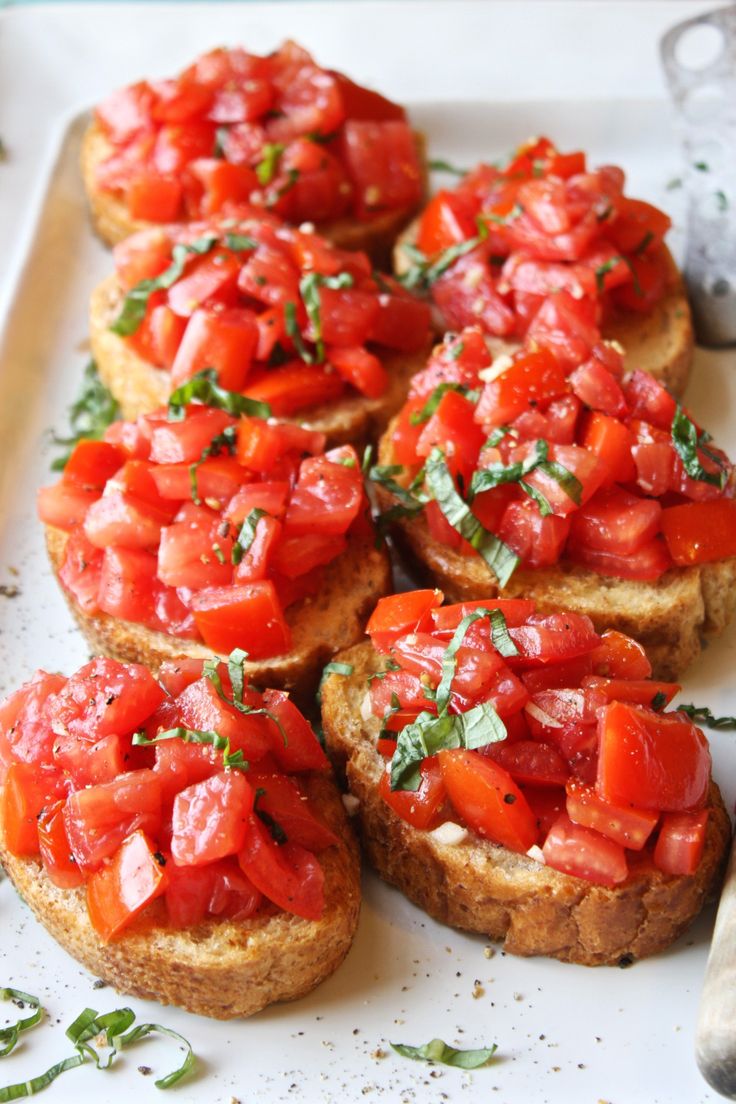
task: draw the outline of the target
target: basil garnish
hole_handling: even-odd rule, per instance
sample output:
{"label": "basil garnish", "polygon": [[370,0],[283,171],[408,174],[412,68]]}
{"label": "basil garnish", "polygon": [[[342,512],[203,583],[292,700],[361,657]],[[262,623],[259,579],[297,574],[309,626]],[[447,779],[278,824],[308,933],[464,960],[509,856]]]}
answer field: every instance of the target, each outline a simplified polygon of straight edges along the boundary
{"label": "basil garnish", "polygon": [[402,1056],[407,1058],[441,1064],[467,1070],[476,1069],[488,1064],[498,1048],[495,1043],[489,1048],[470,1049],[460,1050],[450,1046],[440,1039],[436,1038],[427,1043],[420,1046],[416,1046],[390,1042],[392,1049]]}
{"label": "basil garnish", "polygon": [[401,247],[412,263],[405,273],[397,278],[408,289],[417,289],[426,290],[461,257],[475,249],[487,235],[480,230],[478,235],[459,243],[453,245],[441,252],[432,263],[427,256],[413,244],[405,243]]}
{"label": "basil garnish", "polygon": [[501,588],[507,584],[519,562],[519,558],[507,544],[486,529],[474,515],[455,487],[454,481],[440,449],[434,448],[426,464],[426,481],[434,499],[448,522],[458,532],[478,551],[494,574]]}
{"label": "basil garnish", "polygon": [[63,438],[52,432],[52,440],[55,445],[64,446],[64,453],[52,461],[51,471],[63,471],[76,444],[85,439],[100,440],[108,426],[120,416],[120,410],[117,402],[104,384],[100,380],[95,362],[91,360],[85,367],[82,382],[78,396],[69,408],[70,435]]}
{"label": "basil garnish", "polygon": [[266,511],[260,508],[254,508],[248,514],[243,523],[240,531],[233,545],[231,555],[231,562],[236,565],[241,562],[245,553],[250,549],[256,534],[257,524],[261,517],[268,516]]}
{"label": "basil garnish", "polygon": [[173,392],[168,399],[168,417],[170,421],[183,421],[186,405],[196,400],[205,405],[220,409],[234,417],[246,415],[265,419],[271,417],[271,409],[269,405],[236,392],[224,389],[218,384],[215,369],[208,368],[197,373]]}
{"label": "basil garnish", "polygon": [[[705,433],[698,434],[697,428],[684,412],[678,403],[671,429],[671,437],[675,451],[682,461],[686,474],[692,479],[716,486],[722,490],[727,483],[728,473],[722,460],[705,447],[711,436]],[[719,472],[710,472],[703,467],[698,456],[698,449],[702,449],[720,468]]]}
{"label": "basil garnish", "polygon": [[268,829],[271,836],[275,843],[280,844],[288,842],[288,836],[284,829],[268,811],[259,808],[258,803],[261,798],[267,795],[267,790],[262,787],[258,787],[255,792],[254,808],[254,812]]}
{"label": "basil garnish", "polygon": [[305,363],[310,365],[314,363],[314,357],[305,344],[298,323],[296,315],[296,305],[290,301],[284,304],[284,309],[285,329],[286,333],[291,339],[299,356]]}
{"label": "basil garnish", "polygon": [[502,657],[506,658],[519,655],[519,650],[509,634],[505,617],[503,613],[500,609],[496,608],[490,610],[491,632],[492,644]]}
{"label": "basil garnish", "polygon": [[452,391],[459,393],[473,403],[477,403],[480,396],[480,390],[473,390],[462,384],[455,382],[443,382],[436,386],[421,409],[413,412],[410,416],[409,421],[411,425],[418,425],[428,421],[436,411],[442,399],[447,392]]}
{"label": "basil garnish", "polygon": [[603,292],[605,288],[605,275],[614,269],[617,264],[623,259],[618,256],[610,258],[595,269],[596,288],[599,293]]}
{"label": "basil garnish", "polygon": [[331,661],[324,666],[316,694],[317,705],[321,705],[322,690],[326,679],[332,674],[348,677],[353,674],[353,665],[337,661]]}
{"label": "basil garnish", "polygon": [[299,285],[300,293],[310,320],[315,346],[316,363],[322,363],[325,358],[325,349],[322,334],[322,324],[320,312],[321,304],[319,288],[324,287],[334,290],[352,287],[354,282],[352,275],[347,272],[342,272],[334,276],[325,276],[316,272],[310,272],[302,277]]}
{"label": "basil garnish", "polygon": [[422,779],[419,768],[424,759],[435,755],[441,750],[462,748],[474,750],[505,739],[508,732],[491,702],[484,702],[461,714],[450,714],[444,711],[437,715],[427,712],[420,713],[415,721],[402,729],[397,738],[397,747],[391,762],[390,786],[392,790],[417,790]]}
{"label": "basil garnish", "polygon": [[28,1030],[40,1022],[43,1015],[43,1009],[38,998],[19,990],[4,986],[0,991],[0,1000],[6,1001],[11,999],[19,1008],[25,1005],[34,1010],[30,1016],[18,1019],[16,1023],[0,1029],[0,1058],[4,1057],[11,1053],[18,1041],[21,1032]]}
{"label": "basil garnish", "polygon": [[[211,746],[216,750],[223,750],[223,765],[225,769],[249,770],[249,763],[244,758],[242,750],[230,752],[230,739],[213,731],[203,730],[193,730],[183,727],[178,727],[160,732],[156,736],[148,738],[143,732],[136,732],[131,739],[134,746],[151,746],[172,739],[180,739],[184,742]],[[264,713],[266,710],[248,710],[254,713]]]}
{"label": "basil garnish", "polygon": [[244,679],[243,666],[247,658],[248,653],[242,649],[238,648],[232,651],[228,659],[228,673],[233,689],[233,698],[228,698],[224,691],[218,670],[218,660],[214,658],[206,660],[202,667],[202,677],[206,677],[211,682],[221,700],[246,715],[264,715],[275,724],[279,730],[285,746],[289,745],[284,727],[276,715],[263,707],[254,708],[244,703],[243,699]]}
{"label": "basil garnish", "polygon": [[145,316],[150,296],[156,291],[170,288],[183,274],[187,259],[191,255],[204,255],[214,247],[218,240],[218,234],[208,234],[188,244],[178,243],[172,248],[172,262],[166,270],[156,277],[142,280],[131,289],[126,295],[119,315],[108,328],[120,336],[128,336],[136,332]]}
{"label": "basil garnish", "polygon": [[456,167],[448,161],[443,159],[432,159],[429,163],[429,170],[436,172],[443,172],[460,177],[467,175],[468,169]]}
{"label": "basil garnish", "polygon": [[438,712],[443,712],[448,706],[450,697],[452,681],[455,675],[458,651],[470,626],[478,620],[491,617],[491,609],[479,608],[469,613],[462,619],[444,653],[441,666],[442,670],[440,682],[436,691],[436,700]]}
{"label": "basil garnish", "polygon": [[27,1081],[6,1086],[0,1089],[0,1104],[33,1095],[43,1090],[64,1072],[83,1064],[85,1059],[79,1052],[57,1063],[42,1074]]}
{"label": "basil garnish", "polygon": [[280,143],[266,143],[263,147],[261,160],[255,167],[256,175],[260,184],[265,186],[271,183],[278,171],[280,159],[285,149],[284,145]]}
{"label": "basil garnish", "polygon": [[224,246],[234,252],[252,251],[258,248],[259,242],[251,236],[233,232],[229,232],[224,235],[223,242]]}
{"label": "basil garnish", "polygon": [[654,711],[659,712],[663,709],[667,702],[667,696],[663,692],[659,691],[654,694],[654,695],[651,701],[650,706]]}
{"label": "basil garnish", "polygon": [[736,729],[736,717],[728,716],[716,717],[708,707],[702,707],[691,704],[681,704],[677,706],[677,711],[684,713],[695,723],[703,724],[715,730],[727,730]]}
{"label": "basil garnish", "polygon": [[523,477],[538,469],[557,481],[565,492],[576,504],[580,504],[582,492],[582,485],[578,479],[560,463],[548,459],[549,447],[546,441],[540,439],[534,442],[533,452],[523,460],[509,465],[495,463],[474,473],[470,483],[469,496],[471,500],[480,492],[492,489],[504,483],[517,482],[522,490],[537,502],[543,517],[553,512],[547,499],[538,489],[524,481]]}

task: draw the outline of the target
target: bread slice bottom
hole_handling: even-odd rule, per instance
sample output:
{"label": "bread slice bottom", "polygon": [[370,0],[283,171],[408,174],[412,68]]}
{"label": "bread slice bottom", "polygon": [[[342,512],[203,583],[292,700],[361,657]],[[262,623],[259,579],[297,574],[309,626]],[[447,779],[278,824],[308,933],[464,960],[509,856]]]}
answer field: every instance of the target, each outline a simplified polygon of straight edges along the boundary
{"label": "bread slice bottom", "polygon": [[[106,244],[114,245],[137,231],[157,224],[132,217],[122,199],[98,187],[96,173],[97,167],[114,152],[99,124],[94,120],[86,130],[82,143],[81,158],[81,169],[95,231]],[[363,221],[348,216],[316,225],[316,231],[340,248],[367,252],[376,264],[385,268],[390,264],[391,252],[397,236],[411,218],[420,204],[416,204],[412,207],[383,212],[368,220]],[[423,174],[422,195],[427,194],[426,140],[421,133],[413,132]]]}
{"label": "bread slice bottom", "polygon": [[[682,278],[672,255],[667,250],[667,278],[663,296],[650,312],[621,311],[609,318],[603,328],[602,334],[605,339],[618,341],[624,348],[624,369],[628,372],[638,369],[645,371],[660,380],[676,398],[683,394],[688,383],[694,350],[694,332],[690,308]],[[394,272],[398,275],[405,274],[412,262],[405,250],[406,245],[415,245],[418,237],[419,220],[415,219],[398,238],[393,255]],[[514,352],[520,345],[502,338],[488,337],[488,343],[494,355]],[[440,334],[444,328],[440,325],[436,328]]]}
{"label": "bread slice bottom", "polygon": [[[635,638],[645,647],[657,679],[676,680],[699,655],[703,634],[720,634],[736,614],[736,558],[690,567],[674,567],[652,582],[609,577],[564,561],[550,568],[518,569],[503,589],[480,555],[465,555],[432,538],[423,515],[410,520],[400,520],[391,528],[395,542],[412,574],[442,589],[448,601],[454,602],[494,597],[527,597],[535,600],[541,612],[568,610],[589,616],[598,630],[615,629]],[[381,464],[392,464],[391,425],[378,448]],[[383,510],[394,503],[394,499],[379,486],[376,494]]]}
{"label": "bread slice bottom", "polygon": [[[123,418],[129,421],[166,405],[170,392],[170,374],[145,360],[117,334],[110,330],[110,323],[117,317],[123,301],[123,293],[114,275],[107,278],[93,290],[90,302],[90,338],[92,355],[102,381],[119,404]],[[431,341],[414,353],[388,353],[381,358],[388,375],[388,385],[383,394],[376,398],[368,398],[357,393],[298,412],[286,420],[326,434],[330,445],[349,443],[357,448],[377,438],[405,400],[411,378],[424,366],[431,350]]]}
{"label": "bread slice bottom", "polygon": [[[324,665],[336,651],[360,640],[367,620],[378,599],[391,590],[391,567],[386,550],[354,538],[349,538],[347,551],[327,566],[322,587],[318,593],[286,609],[286,618],[292,633],[292,651],[282,655],[244,663],[245,679],[260,686],[288,689],[303,708],[311,708],[315,689]],[[165,660],[183,657],[208,659],[214,652],[202,643],[169,635],[101,613],[87,614],[62,586],[66,600],[93,654],[110,656],[121,661],[143,663],[156,673]],[[68,535],[59,529],[46,527],[46,541],[51,565],[57,577],[63,561]]]}
{"label": "bread slice bottom", "polygon": [[360,902],[360,877],[357,845],[334,781],[323,775],[303,775],[304,791],[322,820],[335,832],[340,842],[318,855],[325,875],[325,905],[322,917],[315,922],[273,909],[241,921],[211,919],[191,928],[179,930],[167,927],[165,909],[160,901],[153,902],[116,942],[104,943],[90,923],[84,889],[66,890],[55,887],[37,860],[11,856],[0,834],[0,859],[17,890],[49,933],[90,971],[123,993],[181,1007],[188,1011],[220,1019],[250,1016],[275,1001],[293,1000],[309,992],[338,968],[350,948],[357,926]]}
{"label": "bread slice bottom", "polygon": [[437,921],[501,941],[505,950],[520,955],[542,955],[585,965],[617,964],[657,953],[676,939],[696,916],[709,894],[716,889],[724,866],[731,826],[717,786],[711,783],[706,844],[698,870],[693,876],[672,876],[655,869],[645,858],[631,863],[628,881],[611,889],[554,870],[527,857],[471,835],[465,842],[453,845],[440,842],[432,833],[414,828],[399,818],[380,797],[377,787],[386,762],[375,750],[380,725],[377,718],[362,719],[367,677],[383,665],[369,643],[358,645],[340,655],[340,660],[354,666],[350,678],[332,674],[322,687],[323,725],[328,752],[360,804],[357,817],[365,853],[379,874]]}

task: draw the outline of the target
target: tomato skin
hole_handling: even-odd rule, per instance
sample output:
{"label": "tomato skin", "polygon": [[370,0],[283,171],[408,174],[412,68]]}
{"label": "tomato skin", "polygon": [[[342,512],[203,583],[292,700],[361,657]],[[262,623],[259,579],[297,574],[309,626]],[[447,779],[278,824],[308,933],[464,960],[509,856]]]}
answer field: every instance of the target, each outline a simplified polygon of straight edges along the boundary
{"label": "tomato skin", "polygon": [[549,786],[559,787],[565,785],[569,772],[568,765],[555,747],[538,740],[517,740],[512,743],[502,742],[488,747],[484,752],[495,762],[509,772],[510,776],[520,785]]}
{"label": "tomato skin", "polygon": [[238,586],[217,586],[207,588],[193,595],[191,604],[195,622],[206,644],[217,652],[226,654],[238,647],[244,648],[253,660],[288,652],[291,646],[291,633],[283,613],[273,582],[269,580],[258,580],[251,583]]}
{"label": "tomato skin", "polygon": [[165,892],[169,876],[155,856],[156,847],[143,831],[137,830],[124,841],[109,864],[91,875],[87,883],[87,904],[90,922],[105,943],[118,937],[128,925],[151,901]]}
{"label": "tomato skin", "polygon": [[83,523],[89,509],[99,498],[99,492],[92,490],[86,490],[62,479],[56,485],[40,488],[37,493],[37,510],[40,520],[45,524],[69,532]]}
{"label": "tomato skin", "polygon": [[39,850],[44,869],[53,884],[64,889],[75,888],[84,883],[84,875],[75,862],[71,853],[64,820],[64,800],[59,800],[44,807],[38,817],[37,826]]}
{"label": "tomato skin", "polygon": [[132,219],[139,219],[160,222],[170,222],[176,220],[179,214],[182,200],[182,183],[171,177],[161,175],[155,172],[139,172],[130,182],[126,189],[126,201],[128,212]]}
{"label": "tomato skin", "polygon": [[443,779],[449,800],[463,819],[478,835],[518,852],[526,852],[538,839],[536,820],[522,792],[506,771],[491,761],[474,753],[459,749],[452,751],[440,751],[438,757]]}
{"label": "tomato skin", "polygon": [[326,756],[310,724],[284,691],[268,689],[263,694],[264,706],[281,725],[286,737],[272,719],[267,719],[267,729],[271,752],[281,769],[289,773],[295,773],[311,770],[324,771],[328,765]]}
{"label": "tomato skin", "polygon": [[654,851],[654,861],[656,866],[665,873],[673,875],[692,875],[697,871],[704,848],[709,810],[704,809],[694,813],[668,813],[663,816],[661,825]]}
{"label": "tomato skin", "polygon": [[616,805],[603,801],[598,795],[593,787],[571,778],[567,783],[566,791],[567,795],[566,804],[567,815],[575,824],[594,829],[602,835],[626,848],[634,850],[642,850],[658,822],[660,814],[648,810],[635,808],[629,805],[624,806]]}
{"label": "tomato skin", "polygon": [[219,385],[228,390],[240,391],[244,386],[258,341],[258,329],[252,312],[234,307],[225,311],[217,312],[200,309],[194,311],[189,320],[171,369],[171,386],[175,389],[197,373],[207,368],[215,369]]}
{"label": "tomato skin", "polygon": [[495,379],[486,383],[475,412],[475,420],[486,427],[506,424],[521,414],[533,403],[535,408],[544,410],[552,400],[565,394],[569,389],[569,385],[553,354],[544,348],[537,351],[517,354],[511,366]]}
{"label": "tomato skin", "polygon": [[367,623],[366,631],[377,651],[386,654],[395,640],[404,635],[417,629],[424,617],[441,605],[443,597],[441,591],[434,589],[428,589],[394,594],[380,599]]}
{"label": "tomato skin", "polygon": [[655,581],[673,565],[665,545],[661,538],[655,538],[644,545],[637,551],[627,555],[614,553],[588,547],[571,545],[568,549],[568,556],[574,562],[579,563],[602,575],[646,581]]}
{"label": "tomato skin", "polygon": [[71,482],[85,489],[102,492],[107,481],[123,464],[127,457],[124,451],[118,446],[104,441],[86,440],[78,441],[65,465],[63,478],[65,482]]}
{"label": "tomato skin", "polygon": [[700,730],[690,721],[677,713],[663,716],[630,704],[615,702],[603,709],[599,722],[599,738],[600,752],[596,790],[604,800],[614,803],[667,812],[697,811],[706,801],[710,775],[711,759],[707,741]]}
{"label": "tomato skin", "polygon": [[318,860],[308,851],[297,844],[288,842],[278,847],[270,838],[268,832],[257,817],[251,815],[248,820],[248,828],[244,846],[238,856],[240,867],[262,894],[287,912],[313,920],[320,920],[324,907],[324,873]]}
{"label": "tomato skin", "polygon": [[420,219],[417,245],[426,256],[433,257],[451,246],[473,237],[477,233],[474,205],[465,197],[455,192],[447,190],[441,190],[434,195],[425,208]]}
{"label": "tomato skin", "polygon": [[263,373],[255,373],[247,383],[243,393],[248,397],[268,403],[274,415],[288,417],[303,409],[334,401],[343,394],[345,383],[339,375],[320,366],[306,364],[301,361],[294,361]]}
{"label": "tomato skin", "polygon": [[691,503],[665,508],[662,513],[662,530],[671,556],[676,565],[683,566],[716,561],[736,555],[736,501],[724,498],[708,502]]}
{"label": "tomato skin", "polygon": [[591,548],[624,556],[637,551],[654,538],[660,530],[662,511],[661,505],[655,500],[641,498],[618,488],[601,490],[573,516],[570,536],[576,541]]}
{"label": "tomato skin", "polygon": [[173,804],[171,850],[174,863],[180,866],[196,866],[205,864],[239,852],[245,838],[247,820],[253,808],[254,791],[244,775],[237,771],[223,771],[178,792]]}
{"label": "tomato skin", "polygon": [[61,779],[57,772],[21,762],[13,762],[8,768],[0,795],[0,811],[6,845],[12,854],[21,857],[35,856],[39,854],[38,816],[47,804],[59,797],[62,791]]}
{"label": "tomato skin", "polygon": [[422,188],[420,167],[414,137],[408,124],[401,120],[368,121],[348,120],[343,127],[343,153],[348,174],[355,188],[355,199],[359,217],[368,217],[379,209],[412,207],[420,201]]}
{"label": "tomato skin", "polygon": [[629,429],[616,418],[594,411],[586,421],[581,439],[581,445],[598,456],[605,469],[604,486],[613,483],[630,483],[636,479],[636,467],[632,455],[632,451],[635,441]]}
{"label": "tomato skin", "polygon": [[7,769],[12,761],[37,764],[50,761],[54,738],[47,716],[47,703],[50,697],[64,687],[66,681],[63,677],[40,670],[15,692],[0,703],[0,783],[4,780]]}
{"label": "tomato skin", "polygon": [[623,701],[654,708],[653,702],[655,698],[662,702],[660,709],[669,704],[681,689],[680,685],[676,683],[659,682],[648,679],[637,680],[629,678],[603,678],[593,674],[582,679],[581,686],[586,690],[595,690],[602,693],[610,701]]}
{"label": "tomato skin", "polygon": [[[598,644],[599,639],[589,618],[584,615],[568,613],[564,614],[540,614],[534,613],[523,626],[510,628],[509,633],[524,659],[525,665],[532,666],[569,659],[586,653]],[[514,663],[513,657],[510,666]]]}
{"label": "tomato skin", "polygon": [[403,820],[418,829],[430,831],[446,820],[445,811],[446,792],[441,769],[436,757],[424,758],[420,766],[421,780],[417,791],[390,790],[390,763],[383,772],[379,785],[379,794],[394,812]]}
{"label": "tomato skin", "polygon": [[168,883],[165,896],[167,913],[171,925],[179,929],[194,926],[209,916],[227,917],[236,920],[244,919],[256,913],[262,901],[262,896],[245,876],[233,858],[201,867],[178,867],[172,863],[167,865]]}
{"label": "tomato skin", "polygon": [[333,536],[340,536],[345,534],[356,518],[364,503],[364,492],[359,460],[352,446],[343,446],[329,451],[322,456],[309,457],[301,462],[297,483],[293,490],[285,517],[285,526],[288,533],[296,535],[317,532]]}
{"label": "tomato skin", "polygon": [[338,838],[314,813],[295,782],[282,774],[255,771],[249,773],[249,781],[256,795],[256,812],[259,816],[264,813],[273,819],[284,832],[288,840],[316,853],[338,843]]}
{"label": "tomato skin", "polygon": [[76,791],[68,797],[64,811],[65,825],[72,853],[80,869],[86,874],[99,869],[105,859],[109,858],[115,853],[126,837],[140,828],[155,838],[160,825],[161,811],[161,791],[159,779],[152,770],[142,769],[121,775],[111,782],[100,784]]}
{"label": "tomato skin", "polygon": [[652,667],[643,647],[631,638],[615,630],[607,630],[601,635],[600,642],[591,652],[591,657],[594,674],[608,678],[640,680],[649,678],[652,673]]}
{"label": "tomato skin", "polygon": [[147,668],[139,664],[123,664],[113,659],[99,657],[86,664],[67,680],[64,686],[49,704],[48,714],[51,725],[93,743],[105,737],[135,730],[157,707],[165,697],[164,692]]}
{"label": "tomato skin", "polygon": [[628,875],[628,868],[624,848],[620,845],[591,829],[574,824],[564,812],[552,826],[542,847],[546,865],[564,873],[606,886],[615,886],[625,881]]}

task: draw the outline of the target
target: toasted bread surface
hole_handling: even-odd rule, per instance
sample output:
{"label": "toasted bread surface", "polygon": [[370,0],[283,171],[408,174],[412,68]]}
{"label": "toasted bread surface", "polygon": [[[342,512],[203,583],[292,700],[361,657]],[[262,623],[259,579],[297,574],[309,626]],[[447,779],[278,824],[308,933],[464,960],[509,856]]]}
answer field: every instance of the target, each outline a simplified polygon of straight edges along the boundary
{"label": "toasted bread surface", "polygon": [[167,926],[164,906],[158,900],[141,914],[118,940],[105,944],[90,923],[84,887],[67,891],[52,884],[38,860],[10,855],[0,832],[0,860],[21,896],[51,935],[89,970],[126,994],[179,1006],[188,1011],[220,1019],[249,1016],[276,1001],[292,1000],[306,994],[335,970],[349,951],[357,925],[360,902],[360,877],[357,845],[333,779],[316,773],[302,776],[304,791],[315,811],[340,840],[318,856],[325,875],[323,916],[315,922],[272,909],[245,920],[210,920],[180,931]]}
{"label": "toasted bread surface", "polygon": [[676,939],[699,912],[707,896],[714,891],[721,876],[730,837],[730,823],[717,786],[711,783],[706,844],[698,870],[693,876],[671,876],[657,870],[646,856],[630,864],[629,879],[612,889],[561,873],[535,860],[469,834],[465,842],[449,845],[430,832],[413,828],[394,813],[379,795],[378,784],[386,763],[376,750],[380,719],[362,714],[367,678],[384,664],[368,642],[341,653],[339,659],[353,667],[352,676],[329,675],[322,688],[323,726],[328,753],[346,779],[349,790],[360,801],[357,818],[365,853],[382,877],[440,922],[502,941],[505,950],[521,955],[544,955],[585,965],[616,964],[656,953]]}
{"label": "toasted bread surface", "polygon": [[[84,134],[81,153],[81,170],[90,206],[93,225],[97,233],[106,244],[113,245],[139,230],[155,224],[131,217],[124,202],[113,193],[99,189],[96,172],[97,167],[114,151],[97,121],[92,121]],[[390,263],[391,251],[398,235],[415,213],[417,206],[382,212],[369,220],[344,217],[328,222],[316,224],[316,230],[339,248],[366,251],[377,265],[385,266]],[[415,131],[415,140],[423,171],[423,197],[426,192],[427,180],[424,136]]]}
{"label": "toasted bread surface", "polygon": [[[349,646],[362,638],[365,623],[377,600],[391,590],[391,568],[386,550],[350,537],[346,552],[327,566],[322,587],[318,593],[287,608],[286,619],[292,632],[292,650],[284,655],[244,662],[245,679],[263,687],[277,687],[289,690],[299,704],[309,708],[324,665],[337,650]],[[104,655],[126,662],[144,663],[156,674],[164,661],[180,657],[210,658],[214,652],[202,643],[169,635],[101,613],[88,615],[65,590],[68,604],[93,654]],[[62,530],[46,527],[47,548],[53,570],[58,577],[68,537]]]}
{"label": "toasted bread surface", "polygon": [[[676,398],[683,394],[688,382],[694,351],[694,333],[691,313],[682,277],[671,255],[668,251],[668,278],[663,296],[650,313],[620,312],[611,318],[603,328],[603,337],[620,343],[624,350],[624,366],[626,371],[643,370],[660,380]],[[394,271],[399,276],[408,270],[410,262],[404,247],[415,244],[418,234],[418,220],[414,220],[398,239],[393,253]],[[513,352],[519,345],[508,340],[490,337],[488,344],[494,353]]]}
{"label": "toasted bread surface", "polygon": [[[409,520],[397,520],[392,529],[396,544],[413,574],[441,588],[450,602],[498,596],[534,598],[541,612],[568,610],[589,616],[598,630],[615,629],[635,638],[645,647],[657,678],[676,680],[700,654],[702,634],[720,634],[736,614],[736,558],[690,567],[673,567],[654,582],[613,578],[565,561],[549,568],[517,570],[503,589],[480,555],[465,555],[432,538],[423,515]],[[392,463],[390,426],[379,447],[379,459],[382,464]],[[393,499],[383,488],[375,488],[382,509],[394,503]]]}
{"label": "toasted bread surface", "polygon": [[[139,356],[137,352],[109,328],[122,306],[123,294],[115,278],[111,275],[92,292],[90,304],[90,337],[92,353],[101,379],[117,401],[126,420],[133,420],[166,404],[170,393],[170,374],[156,367]],[[381,358],[389,377],[387,389],[380,397],[372,399],[356,394],[300,412],[287,420],[326,434],[330,445],[349,443],[360,445],[376,438],[404,402],[412,376],[424,366],[432,346],[430,342],[422,349],[413,353],[388,353]]]}

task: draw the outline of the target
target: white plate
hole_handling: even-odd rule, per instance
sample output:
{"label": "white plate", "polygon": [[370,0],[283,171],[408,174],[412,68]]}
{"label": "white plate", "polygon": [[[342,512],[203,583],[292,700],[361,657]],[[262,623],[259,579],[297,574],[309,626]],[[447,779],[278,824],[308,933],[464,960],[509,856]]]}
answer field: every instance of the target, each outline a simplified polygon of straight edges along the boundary
{"label": "white plate", "polygon": [[[71,1051],[62,1030],[86,1004],[105,1011],[129,1002],[142,1019],[160,1021],[190,1037],[199,1058],[199,1074],[176,1090],[176,1100],[193,1101],[396,1101],[609,1102],[613,1104],[689,1104],[717,1099],[700,1079],[692,1057],[694,1023],[713,916],[709,910],[669,952],[625,970],[585,968],[485,953],[486,942],[436,925],[368,873],[359,936],[343,968],[311,996],[295,1004],[271,1009],[248,1022],[222,1024],[93,988],[93,979],[54,944],[5,882],[0,887],[0,981],[40,995],[49,1015],[0,1066],[0,1085],[35,1075]],[[0,340],[0,519],[0,585],[19,587],[17,598],[0,597],[0,696],[41,666],[70,672],[88,657],[48,571],[32,503],[35,488],[49,479],[48,426],[64,427],[63,411],[74,396],[85,356],[86,302],[91,287],[109,270],[109,256],[89,231],[77,173],[78,144],[84,121],[75,108],[113,83],[152,68],[150,43],[111,78],[106,59],[97,55],[104,27],[127,47],[126,20],[143,18],[142,8],[134,5],[83,9],[85,24],[65,25],[53,8],[42,13],[68,40],[38,42],[18,11],[1,21],[0,74],[6,78],[9,42],[21,85],[37,53],[47,65],[45,75],[68,73],[52,108],[47,88],[36,102],[52,113],[44,133],[59,135],[56,147],[29,138],[37,201],[13,229],[3,197],[0,230],[15,259],[4,275],[8,311]],[[609,94],[579,103],[569,97],[523,102],[523,82],[520,76],[505,104],[417,102],[412,115],[428,135],[434,153],[462,164],[499,155],[528,133],[547,131],[564,146],[582,145],[596,161],[616,161],[626,166],[633,192],[674,208],[665,183],[677,173],[677,157],[663,102],[618,98],[609,77]],[[158,1076],[173,1065],[171,1044],[147,1042],[125,1056],[109,1074],[86,1068],[69,1072],[48,1091],[48,1099],[127,1103],[132,1092],[152,1101],[159,1093],[137,1067],[153,1065]],[[736,395],[730,355],[698,352],[688,403],[721,443],[736,453],[736,426],[728,420]],[[714,643],[688,674],[683,697],[725,713],[735,713],[736,697],[728,688],[736,652],[736,630]],[[437,1035],[460,1047],[498,1043],[496,1063],[473,1074],[412,1063],[389,1052],[388,1040],[421,1044]],[[320,26],[332,63],[361,74],[373,67],[379,46],[372,38],[359,50],[345,6],[304,4],[289,10],[301,27],[310,11],[335,13],[328,30]],[[207,43],[193,36],[206,23],[201,8],[192,6],[173,44],[162,36],[173,9],[152,8],[147,17],[167,65],[174,69]],[[567,21],[590,5],[515,5],[537,21],[524,62],[539,88],[540,52],[551,9]],[[390,9],[397,33],[407,37],[422,11],[450,35],[449,5],[414,3]],[[715,769],[730,808],[736,791],[734,737],[722,732],[713,736]],[[444,74],[439,91],[470,98],[469,71],[482,83],[476,42],[467,61],[454,59],[454,82]],[[266,46],[283,36],[284,6],[248,5],[258,16],[258,46]],[[649,38],[673,16],[672,4],[641,4],[641,32]],[[487,34],[496,6],[462,3],[452,8]],[[239,38],[234,7],[225,7],[213,41]],[[7,141],[13,157],[24,116],[22,105],[12,102]],[[59,57],[70,41],[88,47],[76,68],[63,70]],[[20,212],[25,165],[11,163],[10,194]],[[394,51],[384,86],[393,91],[400,84]],[[439,47],[430,45],[424,62],[415,54],[405,65],[431,65]],[[384,5],[349,5],[363,17]],[[298,32],[318,50],[320,36]],[[501,62],[508,76],[516,71],[506,55]],[[604,27],[612,5],[600,4]],[[675,18],[691,7],[677,4]]]}

